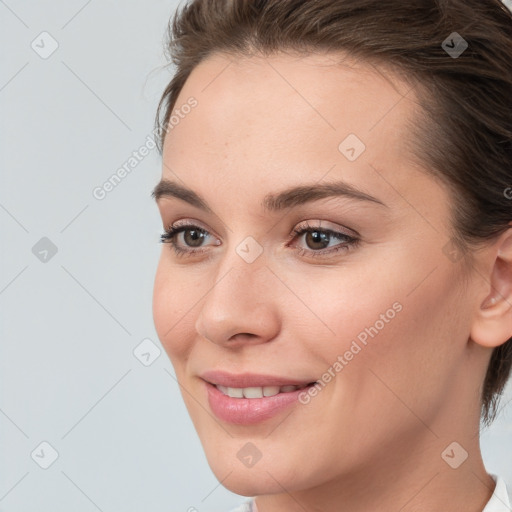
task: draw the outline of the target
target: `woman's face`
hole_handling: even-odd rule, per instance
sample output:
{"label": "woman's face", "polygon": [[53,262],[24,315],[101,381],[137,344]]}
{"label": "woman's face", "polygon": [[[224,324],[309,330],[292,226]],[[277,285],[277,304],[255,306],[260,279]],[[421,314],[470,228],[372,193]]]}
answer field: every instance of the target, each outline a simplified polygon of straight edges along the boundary
{"label": "woman's face", "polygon": [[[164,228],[191,225],[173,238],[181,253],[177,254],[170,243],[163,244],[154,287],[154,318],[158,335],[172,362],[187,407],[214,472],[226,487],[240,494],[250,495],[306,489],[358,472],[386,467],[405,472],[413,460],[411,445],[442,472],[453,470],[441,459],[441,451],[460,434],[460,419],[479,418],[475,407],[485,366],[478,346],[468,340],[479,280],[474,276],[465,287],[460,259],[450,244],[449,192],[412,161],[407,122],[421,122],[413,89],[396,79],[393,84],[373,67],[349,59],[334,67],[334,56],[322,55],[297,58],[284,55],[238,59],[217,55],[201,63],[190,76],[180,94],[164,147],[162,179],[194,192],[180,195],[170,183],[155,189]],[[285,384],[303,386],[317,381],[318,385],[304,389],[282,388]]]}

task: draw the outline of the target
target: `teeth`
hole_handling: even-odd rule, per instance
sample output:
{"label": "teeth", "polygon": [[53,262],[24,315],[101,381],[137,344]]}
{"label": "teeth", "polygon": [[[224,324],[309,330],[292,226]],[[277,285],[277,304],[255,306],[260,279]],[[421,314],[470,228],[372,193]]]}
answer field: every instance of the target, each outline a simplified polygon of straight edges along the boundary
{"label": "teeth", "polygon": [[229,396],[233,398],[243,398],[243,389],[239,388],[231,388],[223,386],[217,385],[217,388],[224,394]]}
{"label": "teeth", "polygon": [[280,393],[291,392],[305,386],[297,386],[293,385],[281,386],[250,387],[242,388],[235,388],[218,385],[215,386],[224,394],[233,398],[247,398],[251,399],[274,396]]}
{"label": "teeth", "polygon": [[263,394],[265,397],[274,396],[280,392],[280,390],[279,386],[267,386],[262,388],[263,390]]}
{"label": "teeth", "polygon": [[261,387],[248,387],[242,389],[244,397],[247,398],[262,398],[263,396],[263,388]]}

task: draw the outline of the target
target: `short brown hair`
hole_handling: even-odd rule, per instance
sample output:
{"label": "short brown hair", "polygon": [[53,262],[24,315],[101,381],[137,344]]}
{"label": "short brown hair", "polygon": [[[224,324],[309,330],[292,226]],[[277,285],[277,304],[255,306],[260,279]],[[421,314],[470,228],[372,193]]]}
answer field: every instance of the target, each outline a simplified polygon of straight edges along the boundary
{"label": "short brown hair", "polygon": [[[305,54],[320,51],[342,52],[398,71],[415,83],[426,122],[416,123],[416,156],[450,187],[453,199],[453,241],[465,258],[471,259],[471,246],[491,240],[506,230],[512,220],[512,194],[507,194],[512,184],[512,14],[500,0],[420,0],[413,2],[396,0],[191,0],[179,8],[169,22],[167,50],[170,60],[176,67],[175,74],[162,95],[157,111],[158,148],[162,151],[168,124],[178,96],[191,71],[204,59],[216,52],[237,56],[252,55],[255,51],[265,55],[291,50]],[[493,351],[481,393],[482,415],[485,423],[490,424],[496,416],[497,404],[511,372],[512,360],[512,337]],[[449,53],[458,40],[462,54]]]}

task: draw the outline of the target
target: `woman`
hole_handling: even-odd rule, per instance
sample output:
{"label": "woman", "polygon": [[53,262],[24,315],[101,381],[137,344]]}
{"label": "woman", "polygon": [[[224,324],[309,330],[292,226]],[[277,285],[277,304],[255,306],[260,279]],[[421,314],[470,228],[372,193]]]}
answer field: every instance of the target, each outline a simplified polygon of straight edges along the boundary
{"label": "woman", "polygon": [[499,0],[426,0],[418,3],[389,0],[196,0],[184,5],[171,23],[170,51],[176,70],[158,108],[164,174],[153,192],[164,224],[163,249],[155,280],[153,310],[157,332],[173,364],[188,409],[214,474],[228,490],[251,498],[242,508],[259,512],[296,511],[510,511],[504,479],[486,472],[479,449],[479,421],[489,424],[495,417],[498,399],[509,376],[512,356],[512,15]]}

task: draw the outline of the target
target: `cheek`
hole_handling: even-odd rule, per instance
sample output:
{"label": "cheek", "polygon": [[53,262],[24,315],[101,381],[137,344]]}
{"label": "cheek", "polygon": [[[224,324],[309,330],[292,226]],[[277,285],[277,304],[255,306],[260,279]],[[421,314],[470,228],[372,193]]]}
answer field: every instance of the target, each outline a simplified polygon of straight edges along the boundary
{"label": "cheek", "polygon": [[[302,328],[306,327],[310,333],[302,338],[306,341],[311,341],[311,350],[322,355],[325,363],[333,362],[356,342],[362,348],[369,347],[371,340],[386,337],[404,314],[403,296],[398,286],[393,286],[393,276],[383,274],[379,266],[373,277],[367,266],[364,269],[346,266],[339,269],[314,269],[308,273],[297,274],[294,279],[294,291],[308,309],[299,304],[296,310],[288,309],[288,313],[294,314]],[[309,318],[308,324],[304,325],[304,318]],[[359,349],[355,345],[354,353]]]}
{"label": "cheek", "polygon": [[[364,312],[364,301],[359,302],[357,306],[366,325],[359,323],[352,324],[351,336],[357,340],[362,332],[367,345],[359,344],[363,350],[353,359],[358,361],[346,370],[346,380],[356,402],[371,402],[390,423],[398,418],[407,419],[409,407],[427,423],[434,418],[446,399],[446,392],[464,357],[464,351],[467,341],[468,317],[459,293],[460,285],[451,268],[441,266],[416,288],[424,269],[418,271],[415,279],[403,280],[397,279],[395,287],[386,293],[385,286],[379,291],[375,289],[369,303],[370,314]],[[386,308],[399,303],[401,307],[393,316]],[[378,319],[382,313],[389,318],[387,323]]]}
{"label": "cheek", "polygon": [[[421,394],[429,391],[425,383],[438,380],[434,386],[440,387],[460,358],[467,336],[468,319],[459,292],[461,285],[449,262],[404,258],[403,265],[397,262],[399,254],[395,254],[394,263],[387,265],[388,271],[384,273],[381,265],[365,265],[364,273],[348,267],[337,273],[317,275],[315,288],[311,284],[311,275],[297,282],[296,291],[319,317],[307,312],[312,321],[307,325],[308,332],[303,338],[309,344],[310,352],[323,362],[326,371],[338,361],[333,371],[344,376],[344,387],[348,385],[357,396],[363,397],[362,390],[382,386],[371,370],[391,386],[395,386],[406,396],[415,393]],[[415,382],[423,383],[423,390],[416,388]],[[406,261],[415,261],[414,265],[406,265]],[[437,263],[436,271],[430,273]]]}
{"label": "cheek", "polygon": [[[197,299],[192,288],[176,279],[180,271],[168,264],[163,253],[156,272],[153,290],[153,305],[152,303],[154,325],[159,338],[164,348],[174,364],[178,359],[186,357],[191,345],[195,328],[193,318],[193,306]],[[166,250],[165,246],[162,251]]]}

